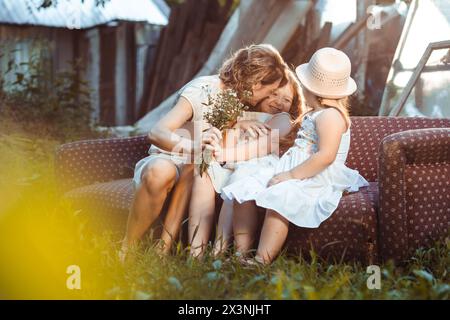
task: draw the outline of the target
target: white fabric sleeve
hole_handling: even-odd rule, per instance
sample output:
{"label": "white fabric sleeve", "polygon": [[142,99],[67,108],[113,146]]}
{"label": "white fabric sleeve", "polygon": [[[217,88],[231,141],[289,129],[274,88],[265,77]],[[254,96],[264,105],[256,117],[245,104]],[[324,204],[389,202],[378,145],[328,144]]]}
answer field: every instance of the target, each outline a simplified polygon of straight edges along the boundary
{"label": "white fabric sleeve", "polygon": [[183,97],[188,100],[191,105],[193,113],[192,121],[197,121],[202,120],[203,115],[202,112],[202,100],[204,93],[202,88],[195,85],[188,85],[180,94],[181,97]]}

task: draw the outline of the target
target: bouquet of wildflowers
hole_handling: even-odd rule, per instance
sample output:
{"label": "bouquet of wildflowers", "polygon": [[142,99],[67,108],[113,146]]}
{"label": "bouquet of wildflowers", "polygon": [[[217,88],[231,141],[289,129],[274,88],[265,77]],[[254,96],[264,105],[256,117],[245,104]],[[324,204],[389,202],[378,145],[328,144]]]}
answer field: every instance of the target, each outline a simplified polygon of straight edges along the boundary
{"label": "bouquet of wildflowers", "polygon": [[[225,130],[232,128],[244,111],[249,107],[242,103],[235,90],[230,89],[226,89],[213,96],[208,92],[208,102],[203,104],[209,107],[209,109],[204,115],[205,121],[225,134]],[[207,171],[209,165],[213,158],[212,154],[209,150],[205,150],[202,154],[202,160],[199,167],[200,171],[200,176]],[[243,99],[246,99],[250,97],[251,93],[246,90],[243,95]]]}

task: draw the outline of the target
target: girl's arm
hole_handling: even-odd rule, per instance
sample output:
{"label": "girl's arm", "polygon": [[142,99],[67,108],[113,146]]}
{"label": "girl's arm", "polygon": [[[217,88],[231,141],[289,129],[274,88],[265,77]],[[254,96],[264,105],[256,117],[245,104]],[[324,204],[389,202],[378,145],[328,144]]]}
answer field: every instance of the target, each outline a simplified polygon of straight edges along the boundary
{"label": "girl's arm", "polygon": [[291,129],[291,123],[289,115],[282,113],[274,116],[268,121],[267,121],[265,125],[271,129],[267,135],[261,135],[256,139],[252,139],[245,143],[235,144],[232,146],[225,146],[225,148],[219,151],[216,148],[215,157],[220,162],[230,162],[245,161],[250,159],[264,156],[277,151],[279,146],[279,138],[288,135]]}
{"label": "girl's arm", "polygon": [[316,120],[316,127],[319,139],[318,144],[318,151],[312,155],[309,159],[292,169],[290,173],[294,179],[303,179],[312,177],[319,173],[335,161],[341,140],[342,135],[346,130],[346,122],[340,113],[333,108],[329,108],[321,113]]}
{"label": "girl's arm", "polygon": [[159,120],[149,133],[148,136],[152,144],[166,151],[175,151],[182,153],[193,154],[194,150],[194,143],[192,139],[182,137],[174,131],[180,128],[188,121],[192,118],[193,112],[189,101],[181,96],[176,104],[163,118]]}
{"label": "girl's arm", "polygon": [[270,129],[270,127],[265,123],[255,120],[242,120],[237,122],[235,126],[233,128],[247,133],[251,136],[249,137],[255,138],[262,135],[266,135]]}

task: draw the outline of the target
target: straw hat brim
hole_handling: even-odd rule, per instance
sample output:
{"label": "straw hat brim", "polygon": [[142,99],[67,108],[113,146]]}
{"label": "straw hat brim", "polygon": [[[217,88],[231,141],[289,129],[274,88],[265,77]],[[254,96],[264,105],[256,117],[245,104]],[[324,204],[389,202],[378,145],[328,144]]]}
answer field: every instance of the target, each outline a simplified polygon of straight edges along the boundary
{"label": "straw hat brim", "polygon": [[300,65],[295,69],[295,71],[302,85],[306,87],[307,90],[318,96],[323,98],[334,99],[338,99],[346,97],[351,95],[357,90],[357,86],[355,81],[350,77],[349,78],[346,86],[341,93],[338,94],[334,93],[326,92],[326,89],[322,88],[315,88],[309,81],[307,76],[308,72],[307,68],[309,63],[307,63]]}

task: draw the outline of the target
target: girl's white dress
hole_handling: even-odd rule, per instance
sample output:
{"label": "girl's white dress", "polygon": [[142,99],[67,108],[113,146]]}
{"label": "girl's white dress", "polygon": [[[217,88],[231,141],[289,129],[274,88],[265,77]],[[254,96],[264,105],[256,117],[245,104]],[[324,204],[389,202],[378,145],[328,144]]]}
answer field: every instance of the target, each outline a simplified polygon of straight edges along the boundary
{"label": "girl's white dress", "polygon": [[311,178],[303,179],[291,179],[267,188],[268,181],[276,174],[290,170],[304,162],[314,153],[318,151],[318,136],[316,130],[315,119],[324,109],[305,115],[294,145],[280,159],[272,155],[260,158],[254,163],[244,164],[235,170],[236,178],[232,178],[230,183],[222,189],[222,198],[230,200],[234,199],[240,203],[254,200],[258,206],[274,210],[292,223],[301,227],[316,228],[334,212],[338,205],[344,191],[355,192],[361,187],[368,186],[366,179],[360,175],[358,171],[348,168],[345,164],[350,144],[350,128],[343,134],[335,161],[320,173]]}

